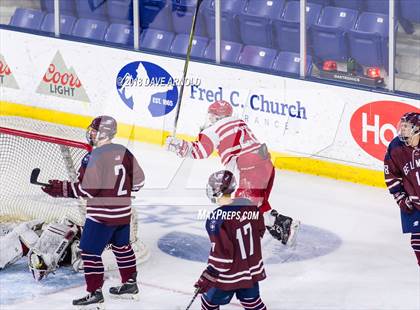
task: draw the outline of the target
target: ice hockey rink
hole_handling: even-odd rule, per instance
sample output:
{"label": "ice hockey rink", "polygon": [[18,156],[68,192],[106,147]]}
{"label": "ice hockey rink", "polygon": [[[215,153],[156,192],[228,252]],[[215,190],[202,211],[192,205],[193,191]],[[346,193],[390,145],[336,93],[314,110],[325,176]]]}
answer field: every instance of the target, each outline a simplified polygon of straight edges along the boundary
{"label": "ice hockey rink", "polygon": [[[308,175],[278,170],[270,201],[273,207],[283,213],[301,219],[302,227],[295,248],[285,248],[267,234],[263,240],[263,253],[268,278],[261,283],[261,295],[268,309],[302,309],[413,310],[420,309],[419,270],[410,245],[409,236],[401,234],[398,209],[385,189],[370,187]],[[150,250],[150,259],[139,267],[139,278],[141,285],[141,296],[140,301],[114,300],[106,293],[109,287],[118,283],[118,274],[108,273],[104,287],[106,309],[185,309],[193,294],[193,285],[204,268],[209,246],[203,220],[197,219],[198,209],[212,209],[204,190],[208,175],[221,167],[216,157],[200,161],[182,160],[158,146],[138,143],[129,143],[129,148],[134,152],[146,173],[146,187],[137,194],[134,204],[139,213],[139,234]],[[72,309],[71,300],[85,295],[83,275],[74,273],[70,268],[62,268],[41,282],[34,281],[26,265],[26,260],[22,259],[16,265],[0,273],[0,309]],[[240,309],[239,303],[235,299],[222,309]],[[200,309],[200,301],[198,297],[191,309]]]}

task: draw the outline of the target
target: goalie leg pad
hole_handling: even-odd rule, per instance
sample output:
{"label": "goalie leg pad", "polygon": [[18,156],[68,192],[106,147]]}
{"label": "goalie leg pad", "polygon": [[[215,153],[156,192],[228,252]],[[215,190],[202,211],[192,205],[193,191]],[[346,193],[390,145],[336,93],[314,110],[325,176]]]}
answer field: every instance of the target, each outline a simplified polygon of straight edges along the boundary
{"label": "goalie leg pad", "polygon": [[14,263],[18,260],[23,256],[22,244],[21,243],[18,234],[13,231],[4,236],[0,237],[0,270],[5,268],[5,267]]}
{"label": "goalie leg pad", "polygon": [[9,265],[13,264],[22,257],[26,255],[28,248],[30,248],[36,243],[40,236],[37,233],[41,228],[43,221],[35,220],[26,222],[21,223],[14,227],[10,232],[5,235],[0,237],[0,269],[2,269]]}
{"label": "goalie leg pad", "polygon": [[34,277],[37,281],[42,279],[43,277],[56,270],[59,263],[64,257],[67,249],[77,234],[78,230],[77,226],[71,223],[68,222],[64,223],[53,223],[48,225],[45,229],[36,243],[31,249],[29,253],[29,265]]}

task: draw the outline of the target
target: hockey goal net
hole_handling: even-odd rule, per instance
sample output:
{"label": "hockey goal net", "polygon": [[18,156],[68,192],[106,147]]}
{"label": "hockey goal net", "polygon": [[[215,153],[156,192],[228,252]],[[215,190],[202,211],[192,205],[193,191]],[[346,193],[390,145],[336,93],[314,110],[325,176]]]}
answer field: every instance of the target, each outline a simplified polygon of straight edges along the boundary
{"label": "hockey goal net", "polygon": [[[40,219],[48,223],[66,218],[82,227],[85,220],[85,200],[79,199],[53,198],[45,194],[39,186],[30,183],[30,176],[33,168],[40,168],[39,182],[47,183],[51,179],[76,181],[77,173],[83,158],[91,149],[89,145],[83,142],[85,138],[85,130],[31,119],[9,116],[0,116],[0,123],[0,223],[20,222],[35,219]],[[139,262],[145,261],[149,254],[146,246],[138,239],[137,218],[135,208],[133,208],[130,240]]]}

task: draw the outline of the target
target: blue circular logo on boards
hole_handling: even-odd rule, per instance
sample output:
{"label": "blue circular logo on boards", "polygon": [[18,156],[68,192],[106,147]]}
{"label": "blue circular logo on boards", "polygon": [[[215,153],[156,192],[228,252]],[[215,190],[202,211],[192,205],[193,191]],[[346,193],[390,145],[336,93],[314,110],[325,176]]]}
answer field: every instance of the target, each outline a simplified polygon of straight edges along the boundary
{"label": "blue circular logo on boards", "polygon": [[163,116],[171,112],[176,106],[178,98],[178,89],[171,75],[161,67],[153,63],[142,61],[136,61],[125,65],[119,72],[116,81],[116,88],[121,99],[127,107],[136,112],[140,118],[150,114],[153,118]]}
{"label": "blue circular logo on boards", "polygon": [[[322,228],[306,225],[302,225],[298,234],[296,246],[292,248],[285,246],[270,236],[265,237],[262,243],[264,264],[276,264],[300,261],[326,255],[338,249],[343,241],[335,234]],[[174,231],[167,234],[160,238],[158,242],[158,246],[160,250],[172,256],[192,261],[203,262],[207,262],[210,249],[210,243],[207,237],[197,235],[178,231]]]}

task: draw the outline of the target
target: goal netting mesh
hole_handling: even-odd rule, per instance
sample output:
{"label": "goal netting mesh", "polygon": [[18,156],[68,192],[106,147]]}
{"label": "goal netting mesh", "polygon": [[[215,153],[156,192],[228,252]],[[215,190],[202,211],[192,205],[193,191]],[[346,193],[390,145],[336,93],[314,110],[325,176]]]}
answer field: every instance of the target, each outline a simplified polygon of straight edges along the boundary
{"label": "goal netting mesh", "polygon": [[[77,171],[80,166],[82,158],[86,155],[90,148],[85,142],[85,130],[32,119],[10,116],[0,116],[0,223],[20,222],[35,219],[41,219],[48,223],[54,221],[60,221],[64,218],[69,219],[78,225],[82,226],[85,220],[85,200],[79,199],[53,198],[45,194],[39,185],[30,184],[31,171],[35,168],[40,168],[40,173],[38,181],[46,183],[52,179],[77,181]],[[130,239],[139,261],[145,261],[148,256],[148,251],[144,244],[138,240],[137,221],[135,209],[133,208],[131,231]]]}

